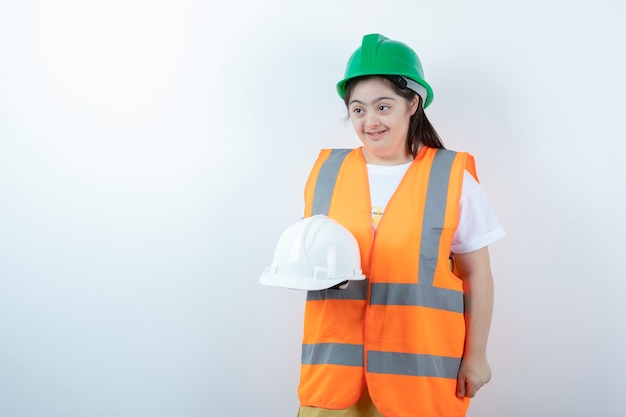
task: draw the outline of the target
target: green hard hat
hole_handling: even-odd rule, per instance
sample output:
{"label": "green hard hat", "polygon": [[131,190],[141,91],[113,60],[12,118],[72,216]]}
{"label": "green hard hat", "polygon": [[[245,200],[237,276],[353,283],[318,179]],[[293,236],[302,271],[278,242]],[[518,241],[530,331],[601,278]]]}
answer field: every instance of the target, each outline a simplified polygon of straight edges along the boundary
{"label": "green hard hat", "polygon": [[391,40],[381,34],[368,34],[363,37],[361,45],[351,56],[347,64],[344,79],[337,84],[337,90],[341,98],[344,99],[346,82],[353,78],[370,75],[378,75],[399,76],[404,79],[405,85],[408,80],[408,87],[418,93],[424,102],[424,109],[433,101],[433,92],[431,87],[424,79],[422,65],[416,53],[405,44],[398,41]]}

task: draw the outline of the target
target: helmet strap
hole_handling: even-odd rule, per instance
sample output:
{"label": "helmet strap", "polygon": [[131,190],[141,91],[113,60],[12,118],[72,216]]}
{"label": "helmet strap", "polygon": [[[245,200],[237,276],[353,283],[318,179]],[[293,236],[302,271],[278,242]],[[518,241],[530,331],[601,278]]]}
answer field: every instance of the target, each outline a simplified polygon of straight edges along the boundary
{"label": "helmet strap", "polygon": [[408,78],[397,75],[392,76],[384,76],[391,81],[401,89],[403,90],[408,88],[415,92],[422,98],[422,102],[425,102],[428,94],[426,89],[420,84]]}

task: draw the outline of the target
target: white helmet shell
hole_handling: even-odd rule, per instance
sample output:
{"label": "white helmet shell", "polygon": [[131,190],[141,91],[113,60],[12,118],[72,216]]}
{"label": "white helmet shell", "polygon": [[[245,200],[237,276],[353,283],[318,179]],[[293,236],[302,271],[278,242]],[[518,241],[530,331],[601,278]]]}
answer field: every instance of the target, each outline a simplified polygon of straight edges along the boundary
{"label": "white helmet shell", "polygon": [[348,229],[324,215],[316,215],[311,217],[305,218],[287,228],[280,236],[275,250],[271,266],[265,269],[259,280],[261,284],[300,290],[318,290],[327,289],[348,280],[361,280],[366,279],[361,270],[360,255],[358,243],[356,239]]}

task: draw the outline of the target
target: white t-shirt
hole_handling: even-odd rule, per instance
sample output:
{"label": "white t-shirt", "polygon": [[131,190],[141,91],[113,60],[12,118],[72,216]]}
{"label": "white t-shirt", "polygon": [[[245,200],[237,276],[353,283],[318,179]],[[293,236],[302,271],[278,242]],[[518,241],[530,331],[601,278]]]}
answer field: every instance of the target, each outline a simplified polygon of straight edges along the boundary
{"label": "white t-shirt", "polygon": [[[466,171],[464,176],[460,206],[460,214],[459,223],[454,235],[451,249],[452,253],[469,253],[487,246],[506,235],[491,206],[483,189],[470,173]],[[376,226],[384,212],[385,208],[412,161],[401,165],[387,166],[367,164],[372,208],[372,217],[374,226]]]}

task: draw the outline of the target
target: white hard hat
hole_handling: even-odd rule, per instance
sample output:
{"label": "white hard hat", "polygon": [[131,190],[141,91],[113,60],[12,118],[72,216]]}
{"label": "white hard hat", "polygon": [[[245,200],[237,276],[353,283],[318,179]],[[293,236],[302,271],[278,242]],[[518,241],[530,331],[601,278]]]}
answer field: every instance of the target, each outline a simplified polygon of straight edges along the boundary
{"label": "white hard hat", "polygon": [[324,215],[317,215],[305,218],[287,228],[280,236],[275,250],[271,266],[265,269],[259,280],[261,284],[301,290],[320,290],[330,288],[347,280],[361,280],[366,279],[361,270],[359,246],[357,240],[348,229]]}

